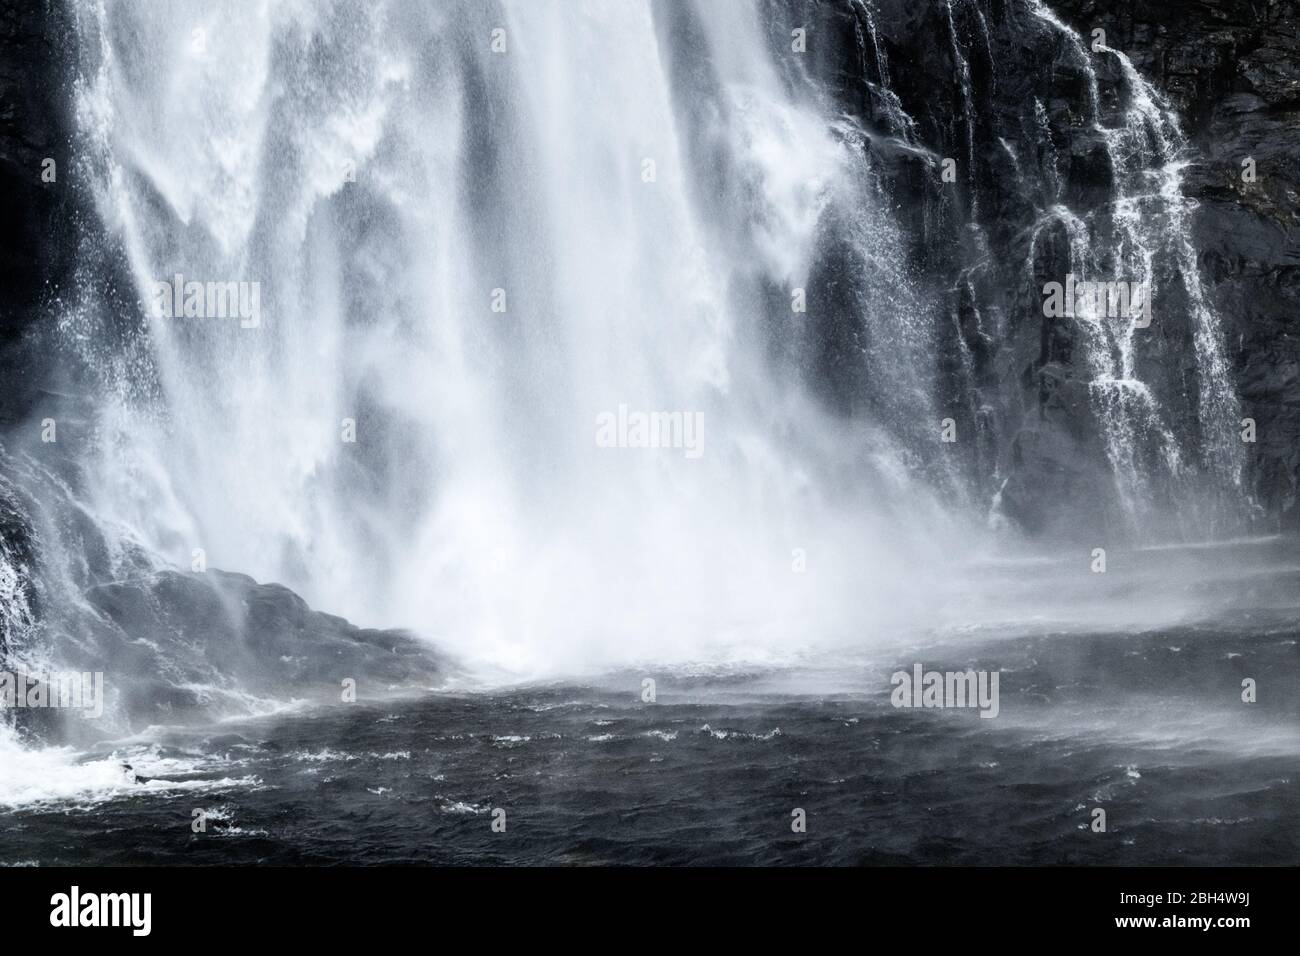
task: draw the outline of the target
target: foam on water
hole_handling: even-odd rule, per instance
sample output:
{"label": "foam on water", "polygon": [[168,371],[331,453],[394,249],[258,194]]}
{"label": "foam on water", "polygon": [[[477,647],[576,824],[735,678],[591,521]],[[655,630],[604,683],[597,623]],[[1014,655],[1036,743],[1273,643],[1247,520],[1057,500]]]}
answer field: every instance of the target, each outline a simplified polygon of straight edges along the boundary
{"label": "foam on water", "polygon": [[0,810],[35,809],[54,806],[90,808],[97,804],[121,798],[187,792],[245,789],[258,783],[257,778],[248,774],[213,776],[213,770],[224,770],[222,759],[211,755],[163,756],[153,747],[130,747],[104,755],[81,754],[73,748],[52,746],[35,749],[24,747],[10,727],[0,724]]}

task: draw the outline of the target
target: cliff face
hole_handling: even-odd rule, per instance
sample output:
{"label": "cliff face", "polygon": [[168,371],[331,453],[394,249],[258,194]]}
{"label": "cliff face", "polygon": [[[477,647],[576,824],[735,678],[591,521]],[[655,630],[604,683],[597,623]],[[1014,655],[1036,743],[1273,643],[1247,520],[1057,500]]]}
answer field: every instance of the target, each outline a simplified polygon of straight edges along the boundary
{"label": "cliff face", "polygon": [[[0,0],[0,295],[0,429],[24,416],[42,377],[43,363],[34,362],[27,352],[27,341],[38,329],[47,304],[69,272],[75,246],[68,184],[68,86],[64,55],[71,36],[63,4],[51,0]],[[8,479],[10,461],[0,443],[0,662],[30,624],[37,599],[30,573],[35,561],[34,542],[26,510]]]}
{"label": "cliff face", "polygon": [[[1147,67],[1180,106],[1201,161],[1188,173],[1188,194],[1200,202],[1195,223],[1198,250],[1211,275],[1216,303],[1225,322],[1244,415],[1256,419],[1259,443],[1252,447],[1253,485],[1261,500],[1282,516],[1285,526],[1300,527],[1297,493],[1300,474],[1300,252],[1300,3],[1225,1],[1180,4],[1176,23],[1169,20],[1167,4],[1139,3],[1115,11],[1115,22],[1146,54]],[[1082,4],[1079,16],[1089,16]]]}
{"label": "cliff face", "polygon": [[1244,416],[1256,420],[1258,442],[1247,445],[1247,483],[1271,517],[1285,527],[1300,528],[1300,300],[1300,59],[1300,4],[1290,0],[1186,0],[1173,4],[1148,0],[1059,0],[1056,10],[1086,37],[1096,26],[1106,30],[1107,44],[1127,51],[1137,67],[1160,88],[1177,108],[1195,153],[1185,177],[1185,194],[1198,202],[1193,221],[1194,239],[1225,334]]}
{"label": "cliff face", "polygon": [[37,325],[43,306],[49,302],[69,276],[78,239],[73,226],[75,201],[70,164],[70,51],[73,43],[70,16],[62,0],[0,0],[0,223],[0,342],[0,425],[10,424],[25,411],[32,391],[39,386],[35,364],[21,354],[21,339]]}
{"label": "cliff face", "polygon": [[[1041,284],[1070,270],[1067,229],[1046,223],[1056,205],[1116,236],[1118,184],[1142,218],[1151,210],[1141,197],[1163,185],[1116,167],[1115,141],[1103,142],[1089,114],[1113,133],[1131,122],[1130,82],[1117,55],[1083,53],[1101,28],[1105,46],[1123,53],[1172,107],[1187,143],[1180,193],[1192,201],[1189,233],[1207,297],[1219,318],[1229,375],[1242,403],[1231,417],[1235,442],[1243,416],[1256,420],[1257,442],[1243,444],[1243,488],[1220,495],[1221,503],[1261,531],[1300,526],[1300,341],[1296,336],[1300,244],[1300,5],[1292,0],[1194,0],[1176,3],[1121,0],[1055,0],[1048,11],[1029,0],[806,0],[795,13],[814,25],[816,68],[844,109],[887,142],[874,142],[916,237],[915,266],[935,288],[946,288],[954,332],[942,345],[951,407],[963,433],[978,436],[964,452],[995,463],[974,469],[989,479],[976,493],[1029,533],[1053,535],[1080,528],[1122,531],[1096,397],[1078,329],[1043,316]],[[1141,377],[1163,408],[1177,408],[1166,436],[1155,429],[1133,441],[1135,460],[1162,453],[1169,438],[1194,451],[1210,443],[1198,424],[1197,328],[1186,318],[1193,289],[1166,265],[1157,265],[1157,322],[1135,347]],[[1203,536],[1229,530],[1211,517],[1220,508],[1190,509],[1190,495],[1174,487],[1141,489],[1155,509],[1182,515],[1182,533]],[[960,172],[956,190],[935,186],[938,158],[955,158]],[[912,138],[930,152],[928,159],[890,151],[888,140]],[[1188,460],[1193,484],[1211,465]],[[1048,25],[1034,10],[1060,19],[1060,29]],[[966,408],[954,399],[964,391],[976,395]],[[790,15],[772,17],[783,30]]]}

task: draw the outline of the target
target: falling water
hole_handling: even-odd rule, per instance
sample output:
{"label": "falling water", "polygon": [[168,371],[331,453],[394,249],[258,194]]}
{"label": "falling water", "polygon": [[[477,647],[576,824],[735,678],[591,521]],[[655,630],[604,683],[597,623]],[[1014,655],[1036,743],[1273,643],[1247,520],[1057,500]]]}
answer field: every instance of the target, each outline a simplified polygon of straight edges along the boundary
{"label": "falling water", "polygon": [[[576,23],[568,3],[481,4],[263,5],[234,18],[209,4],[85,4],[79,7],[86,64],[78,102],[102,215],[126,250],[142,307],[138,362],[93,355],[115,400],[100,413],[95,507],[182,567],[201,551],[205,561],[290,585],[317,605],[366,623],[413,626],[478,659],[530,669],[597,656],[700,655],[711,642],[781,648],[813,611],[835,631],[867,626],[876,591],[888,588],[899,535],[882,531],[896,502],[906,501],[911,542],[938,511],[909,472],[942,474],[930,363],[930,319],[900,253],[904,243],[865,146],[809,91],[781,80],[753,3],[591,4]],[[828,411],[803,378],[771,369],[771,349],[810,362],[833,303],[816,298],[817,269],[829,246],[860,275],[848,305],[861,325],[861,364],[847,418]],[[148,317],[153,284],[179,273],[188,279],[260,282],[261,324]],[[622,408],[701,416],[703,453],[597,448],[596,422]],[[812,553],[823,571],[808,588],[790,574],[795,554]],[[876,488],[867,502],[840,493],[851,484]],[[809,290],[806,314],[791,307],[796,290]]]}
{"label": "falling water", "polygon": [[1238,406],[1230,377],[1219,320],[1204,291],[1191,234],[1191,215],[1195,205],[1183,195],[1182,172],[1188,163],[1186,143],[1175,114],[1122,51],[1102,47],[1119,61],[1131,98],[1124,127],[1107,133],[1113,156],[1130,157],[1120,168],[1141,182],[1133,188],[1150,190],[1153,179],[1157,194],[1119,195],[1116,212],[1128,243],[1138,250],[1142,266],[1149,271],[1157,250],[1169,249],[1190,303],[1200,398],[1198,409],[1204,460],[1217,476],[1240,488],[1242,463],[1241,446],[1234,433]]}
{"label": "falling water", "polygon": [[[1168,291],[1168,279],[1159,272],[1159,262],[1171,261],[1176,278],[1186,292],[1197,357],[1199,457],[1215,479],[1239,488],[1241,480],[1241,447],[1233,432],[1237,405],[1224,352],[1219,321],[1203,289],[1190,232],[1192,203],[1183,196],[1181,172],[1186,164],[1187,146],[1174,113],[1123,52],[1100,44],[1098,54],[1116,57],[1122,68],[1124,102],[1112,126],[1102,119],[1099,76],[1081,37],[1038,0],[1033,0],[1030,10],[1063,38],[1086,78],[1091,128],[1102,138],[1113,179],[1109,214],[1083,221],[1058,202],[1039,221],[1065,223],[1069,240],[1071,269],[1080,280],[1130,281],[1149,289],[1158,326],[1162,291]],[[1152,508],[1154,482],[1179,482],[1185,478],[1188,459],[1167,421],[1169,413],[1142,378],[1137,338],[1144,334],[1131,322],[1084,316],[1079,322],[1091,377],[1090,390],[1120,499],[1131,518],[1140,525]],[[1043,137],[1050,162],[1048,177],[1055,196],[1061,183],[1049,131]],[[1034,105],[1040,128],[1047,121],[1040,101]],[[1159,474],[1150,474],[1151,462],[1158,462]],[[1142,454],[1154,447],[1157,455]]]}
{"label": "falling water", "polygon": [[975,139],[976,113],[973,96],[973,83],[970,65],[959,38],[953,15],[952,0],[945,0],[945,11],[952,54],[957,70],[958,83],[961,95],[962,121],[966,146],[966,156],[965,169],[967,180],[971,187],[970,211],[973,220],[978,214],[977,194],[974,186],[976,174]]}
{"label": "falling water", "polygon": [[870,76],[872,71],[868,67],[869,60],[875,64],[876,82],[869,84],[869,90],[878,100],[891,132],[909,146],[917,146],[919,137],[915,121],[905,110],[899,97],[892,87],[887,50],[881,42],[871,3],[867,0],[851,0],[852,8],[857,15],[854,20],[855,35],[862,63],[862,73],[864,77]]}
{"label": "falling water", "polygon": [[[564,2],[314,4],[156,5],[79,0],[78,154],[106,232],[104,258],[124,257],[137,303],[127,316],[104,302],[94,275],[60,324],[97,376],[92,442],[78,503],[98,524],[175,568],[224,567],[288,585],[314,605],[368,625],[411,627],[472,659],[526,673],[653,657],[778,656],[802,651],[817,630],[846,641],[887,633],[933,598],[919,574],[960,528],[981,519],[966,489],[1001,485],[989,406],[967,337],[996,339],[1005,319],[983,301],[991,257],[975,200],[977,86],[951,1],[940,9],[959,71],[961,132],[972,199],[959,226],[979,239],[952,285],[936,289],[917,267],[892,174],[873,137],[807,72],[782,69],[790,23],[768,22],[774,11],[748,1],[589,4],[578,19]],[[1041,99],[1025,122],[1045,140],[1016,149],[1024,134],[996,128],[1023,179],[1036,159],[1045,189],[1027,260],[1031,276],[1042,234],[1064,231],[1075,273],[1158,282],[1170,253],[1193,306],[1202,431],[1216,438],[1204,455],[1234,475],[1222,436],[1233,403],[1214,314],[1200,285],[1178,178],[1184,145],[1172,114],[1121,53],[1127,105],[1107,127],[1091,55],[1074,32],[1036,0],[1028,8],[1087,75],[1086,121],[1106,145],[1116,181],[1106,215],[1069,210]],[[1090,393],[1119,498],[1137,521],[1157,484],[1177,480],[1193,459],[1172,423],[1181,415],[1145,380],[1133,329],[1080,321]],[[895,145],[934,173],[937,163],[895,89],[874,4],[849,3],[870,101]],[[157,285],[177,278],[257,287],[256,319],[159,315]],[[601,422],[657,412],[699,425],[691,448],[602,448]],[[941,421],[955,407],[986,428],[980,452],[963,460],[937,439]],[[985,12],[973,3],[960,18],[990,47]],[[956,391],[946,393],[936,357],[951,349]]]}

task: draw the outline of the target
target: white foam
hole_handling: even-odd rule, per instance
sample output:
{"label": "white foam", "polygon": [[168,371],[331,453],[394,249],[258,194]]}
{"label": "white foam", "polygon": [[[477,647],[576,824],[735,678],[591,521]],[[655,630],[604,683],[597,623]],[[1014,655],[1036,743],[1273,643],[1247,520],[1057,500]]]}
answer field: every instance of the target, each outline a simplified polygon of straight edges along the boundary
{"label": "white foam", "polygon": [[56,805],[88,806],[133,795],[150,795],[191,791],[211,791],[259,786],[260,780],[253,775],[231,776],[227,772],[235,765],[219,756],[205,755],[162,756],[156,748],[137,747],[114,751],[106,755],[87,755],[69,747],[30,748],[23,745],[9,727],[0,726],[0,810],[41,808]]}

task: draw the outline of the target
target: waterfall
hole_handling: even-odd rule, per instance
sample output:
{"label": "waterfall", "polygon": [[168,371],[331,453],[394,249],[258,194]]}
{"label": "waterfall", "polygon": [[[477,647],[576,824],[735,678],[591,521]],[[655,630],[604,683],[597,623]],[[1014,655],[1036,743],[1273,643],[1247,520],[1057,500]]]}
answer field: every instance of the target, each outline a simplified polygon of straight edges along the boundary
{"label": "waterfall", "polygon": [[[793,38],[822,21],[798,3],[697,0],[575,4],[564,0],[340,3],[166,4],[77,0],[76,164],[98,214],[75,299],[59,316],[59,337],[90,370],[85,428],[77,433],[78,480],[56,493],[123,558],[102,576],[124,576],[136,568],[229,569],[286,585],[315,606],[371,627],[407,627],[484,666],[531,673],[648,659],[788,657],[823,637],[856,641],[924,625],[943,569],[1015,533],[996,513],[996,535],[969,534],[1007,482],[1031,330],[1045,258],[1085,280],[1119,278],[1181,293],[1195,351],[1194,397],[1159,379],[1141,331],[1088,314],[1075,318],[1076,360],[1116,501],[1140,537],[1197,481],[1230,496],[1241,480],[1235,403],[1217,315],[1200,278],[1181,178],[1189,149],[1172,110],[1118,49],[1094,51],[1040,0],[997,8],[945,0],[929,10],[937,59],[956,67],[956,77],[915,77],[897,69],[898,23],[872,0],[843,3],[844,57],[861,72],[846,97]],[[1077,100],[1061,110],[1046,71],[1013,124],[991,110],[1009,19],[1083,77]],[[1104,201],[1083,209],[1057,144],[1065,112],[1109,163]],[[1112,109],[1094,65],[1112,57],[1122,79]],[[938,175],[943,154],[965,158],[951,193]],[[940,438],[953,416],[964,429],[955,443]],[[1007,209],[1027,211],[1024,223],[995,222]]]}
{"label": "waterfall", "polygon": [[1219,476],[1238,489],[1241,483],[1242,447],[1235,434],[1238,406],[1228,369],[1219,319],[1205,294],[1191,234],[1192,203],[1183,195],[1182,172],[1188,163],[1186,142],[1176,115],[1123,52],[1103,46],[1103,51],[1118,59],[1131,98],[1124,126],[1106,136],[1125,176],[1139,180],[1133,189],[1151,189],[1150,179],[1155,179],[1156,195],[1120,193],[1115,209],[1127,240],[1147,270],[1162,244],[1171,250],[1177,273],[1186,291],[1193,323],[1199,394],[1198,412],[1204,461]]}
{"label": "waterfall", "polygon": [[[1240,490],[1243,447],[1236,437],[1237,402],[1226,359],[1220,322],[1203,288],[1190,230],[1193,203],[1182,194],[1182,171],[1188,161],[1188,147],[1174,112],[1122,51],[1098,44],[1097,55],[1115,57],[1122,70],[1121,104],[1113,120],[1103,115],[1100,80],[1083,39],[1039,0],[1031,0],[1031,12],[1061,36],[1084,75],[1088,97],[1088,122],[1104,146],[1113,182],[1108,207],[1084,221],[1055,200],[1040,222],[1065,223],[1069,238],[1070,268],[1081,280],[1126,280],[1148,288],[1157,312],[1175,281],[1185,291],[1195,347],[1197,386],[1195,452],[1186,453],[1168,418],[1179,410],[1161,403],[1144,377],[1138,339],[1143,334],[1134,323],[1087,315],[1079,321],[1091,376],[1090,390],[1120,499],[1135,524],[1142,526],[1152,510],[1157,480],[1179,486],[1189,478],[1188,463],[1198,460],[1216,483]],[[1061,192],[1057,160],[1041,102],[1035,101],[1035,113],[1050,161],[1046,173],[1054,198]],[[1188,528],[1208,519],[1199,512]]]}
{"label": "waterfall", "polygon": [[[255,5],[230,18],[208,3],[104,4],[83,0],[78,19],[85,58],[77,108],[100,214],[126,255],[141,307],[126,358],[86,345],[108,399],[98,414],[91,495],[95,509],[181,568],[199,560],[290,585],[315,605],[368,624],[411,626],[476,659],[525,670],[607,656],[698,655],[708,643],[762,642],[815,612],[839,632],[868,625],[890,589],[909,588],[897,558],[945,516],[925,487],[946,474],[934,394],[931,315],[903,257],[903,232],[865,144],[813,90],[783,80],[756,4],[741,2],[587,4],[551,2]],[[699,415],[703,454],[598,447],[598,422],[628,412]],[[258,283],[258,321],[157,316],[155,291],[173,283]],[[112,323],[89,302],[64,322],[71,337]],[[832,361],[849,400],[829,408],[816,377]],[[824,344],[848,320],[858,347],[845,359],[827,357]],[[836,590],[865,573],[873,582],[849,605]],[[821,573],[800,579],[790,567],[806,551]]]}
{"label": "waterfall", "polygon": [[35,619],[27,591],[28,571],[24,563],[4,540],[0,538],[0,659],[11,660],[19,657],[26,650]]}
{"label": "waterfall", "polygon": [[1046,202],[1054,205],[1060,197],[1062,185],[1057,152],[1051,138],[1050,121],[1041,99],[1034,97],[1034,121],[1037,134],[1042,145],[1043,155],[1040,160],[1045,172],[1048,190]]}
{"label": "waterfall", "polygon": [[917,146],[919,138],[914,118],[908,115],[892,85],[887,51],[881,42],[871,3],[866,0],[850,0],[855,14],[854,22],[855,38],[861,60],[863,77],[869,76],[872,71],[868,65],[868,59],[875,64],[876,82],[869,84],[869,92],[878,100],[881,110],[887,118],[890,131],[908,146]]}
{"label": "waterfall", "polygon": [[952,0],[945,0],[945,12],[953,60],[956,66],[962,105],[962,120],[966,149],[966,159],[965,170],[967,180],[971,187],[970,213],[972,220],[978,216],[977,194],[974,188],[976,173],[975,138],[976,112],[973,97],[973,82],[969,62],[962,48],[953,16]]}

